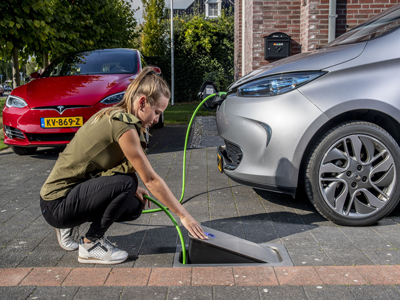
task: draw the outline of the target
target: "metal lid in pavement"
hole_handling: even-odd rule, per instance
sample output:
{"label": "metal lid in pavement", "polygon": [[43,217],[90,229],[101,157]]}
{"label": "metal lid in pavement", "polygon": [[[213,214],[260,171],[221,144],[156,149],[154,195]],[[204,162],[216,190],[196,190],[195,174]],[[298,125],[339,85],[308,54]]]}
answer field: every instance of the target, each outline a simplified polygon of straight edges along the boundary
{"label": "metal lid in pavement", "polygon": [[202,226],[203,230],[209,236],[208,240],[204,240],[200,239],[194,237],[189,234],[190,239],[212,246],[234,253],[268,263],[278,263],[282,261],[282,260],[278,252],[274,249],[260,245],[244,239],[239,238],[217,230]]}

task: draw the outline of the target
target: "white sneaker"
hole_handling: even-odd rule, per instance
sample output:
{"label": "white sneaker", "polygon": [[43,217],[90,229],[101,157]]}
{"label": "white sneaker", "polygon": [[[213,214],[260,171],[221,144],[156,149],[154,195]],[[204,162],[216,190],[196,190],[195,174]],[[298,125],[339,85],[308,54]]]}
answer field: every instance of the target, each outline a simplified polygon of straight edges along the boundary
{"label": "white sneaker", "polygon": [[79,245],[75,240],[78,235],[79,237],[79,226],[77,226],[77,227],[65,229],[61,229],[55,228],[57,239],[60,246],[65,250],[69,251],[73,251],[78,249]]}
{"label": "white sneaker", "polygon": [[128,257],[128,252],[118,249],[114,243],[111,243],[105,236],[94,242],[85,244],[83,241],[83,237],[81,237],[79,245],[79,252],[78,261],[81,263],[87,263],[94,264],[92,263],[103,264],[116,264],[124,262]]}

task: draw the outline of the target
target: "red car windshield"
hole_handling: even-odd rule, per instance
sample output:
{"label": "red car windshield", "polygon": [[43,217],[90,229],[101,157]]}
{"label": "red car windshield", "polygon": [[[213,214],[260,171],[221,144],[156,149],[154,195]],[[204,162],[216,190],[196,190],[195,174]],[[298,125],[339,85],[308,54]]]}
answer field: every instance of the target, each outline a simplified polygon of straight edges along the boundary
{"label": "red car windshield", "polygon": [[129,50],[122,51],[114,50],[109,51],[105,50],[96,50],[94,51],[90,51],[75,53],[71,53],[61,56],[54,60],[40,77],[54,77],[61,76],[84,75],[117,74],[136,74],[138,71],[137,52]]}
{"label": "red car windshield", "polygon": [[325,46],[329,47],[360,42],[367,41],[387,33],[395,29],[400,26],[400,5],[396,5],[391,8],[379,14],[373,18],[362,24],[345,33],[327,45]]}

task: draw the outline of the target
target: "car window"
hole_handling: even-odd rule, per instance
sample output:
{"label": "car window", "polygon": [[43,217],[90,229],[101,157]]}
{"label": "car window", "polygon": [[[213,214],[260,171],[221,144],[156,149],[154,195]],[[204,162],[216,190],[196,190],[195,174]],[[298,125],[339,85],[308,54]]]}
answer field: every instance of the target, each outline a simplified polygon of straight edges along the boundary
{"label": "car window", "polygon": [[57,58],[53,61],[41,76],[42,77],[70,76],[75,75],[115,74],[136,74],[138,70],[137,63],[137,56],[136,51],[120,51],[122,52],[114,51],[89,51],[85,52],[82,52],[67,54]]}
{"label": "car window", "polygon": [[356,27],[344,34],[339,37],[327,45],[325,47],[330,47],[340,45],[349,44],[366,41],[375,38],[391,31],[399,27],[400,25],[400,6],[396,5],[396,6],[376,16],[370,20]]}

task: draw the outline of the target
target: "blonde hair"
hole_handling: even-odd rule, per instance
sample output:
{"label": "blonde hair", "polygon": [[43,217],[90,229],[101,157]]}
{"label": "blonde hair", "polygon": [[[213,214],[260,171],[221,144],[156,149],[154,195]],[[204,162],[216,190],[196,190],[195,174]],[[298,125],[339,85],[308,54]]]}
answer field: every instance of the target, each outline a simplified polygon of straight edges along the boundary
{"label": "blonde hair", "polygon": [[145,95],[148,103],[152,106],[163,96],[169,99],[171,95],[169,87],[165,80],[158,75],[156,73],[152,67],[145,67],[133,81],[131,82],[126,91],[123,99],[118,103],[113,106],[105,108],[101,110],[94,115],[94,119],[92,124],[100,120],[104,115],[108,115],[110,120],[114,114],[118,112],[125,112],[132,113],[133,109],[134,103],[138,98],[139,95]]}

